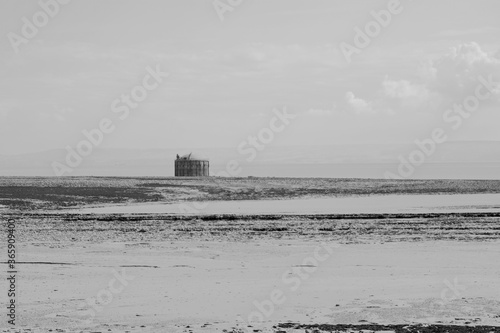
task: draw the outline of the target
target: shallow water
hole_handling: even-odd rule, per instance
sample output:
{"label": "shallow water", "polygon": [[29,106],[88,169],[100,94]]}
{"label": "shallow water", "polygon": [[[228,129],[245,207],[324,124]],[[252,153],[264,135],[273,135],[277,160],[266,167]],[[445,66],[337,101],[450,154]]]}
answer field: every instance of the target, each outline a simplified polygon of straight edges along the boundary
{"label": "shallow water", "polygon": [[458,195],[387,195],[348,197],[320,198],[281,200],[241,201],[225,201],[191,202],[175,204],[150,203],[146,204],[116,205],[63,211],[64,213],[99,214],[146,214],[150,213],[167,214],[192,214],[196,215],[213,214],[342,214],[379,213],[447,213],[470,212],[500,212],[500,194],[476,194],[466,195],[460,194]]}

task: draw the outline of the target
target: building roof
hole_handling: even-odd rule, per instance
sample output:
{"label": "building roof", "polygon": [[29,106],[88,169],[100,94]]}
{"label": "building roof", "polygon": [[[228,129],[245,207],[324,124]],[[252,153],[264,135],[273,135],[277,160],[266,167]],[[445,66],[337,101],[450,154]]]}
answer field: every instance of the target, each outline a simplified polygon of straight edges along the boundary
{"label": "building roof", "polygon": [[198,155],[191,153],[184,155],[180,157],[179,156],[179,160],[189,160],[198,161],[207,161],[208,159],[201,156],[202,155]]}

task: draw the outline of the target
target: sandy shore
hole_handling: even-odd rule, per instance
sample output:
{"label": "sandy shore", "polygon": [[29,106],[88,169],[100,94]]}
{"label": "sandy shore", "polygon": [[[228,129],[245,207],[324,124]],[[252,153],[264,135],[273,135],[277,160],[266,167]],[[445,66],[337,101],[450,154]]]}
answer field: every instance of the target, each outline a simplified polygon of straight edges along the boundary
{"label": "sandy shore", "polygon": [[[156,201],[151,193],[185,193],[191,199],[197,198],[201,191],[215,191],[207,184],[199,188],[191,182],[170,184],[171,180],[158,181],[159,192],[150,192],[152,180],[102,180],[56,180],[72,184],[58,189],[55,195],[40,190],[38,178],[31,186],[32,191],[18,189],[10,193],[24,193],[21,197],[11,196],[2,200],[9,205],[3,210],[2,220],[15,219],[18,254],[18,309],[17,328],[19,332],[214,332],[240,333],[245,332],[299,333],[340,332],[500,332],[500,271],[497,263],[500,256],[500,215],[494,212],[474,213],[337,214],[307,215],[229,215],[179,216],[156,214],[104,214],[92,215],[66,214],[55,211],[68,207],[115,203]],[[274,196],[282,184],[289,184],[281,199],[331,191],[332,181],[301,182],[280,180],[270,186],[261,180],[228,182],[210,198],[219,200],[230,192],[240,198],[263,191]],[[368,181],[339,182],[339,187],[351,195],[361,186],[376,186],[382,191],[467,193],[472,190],[460,182],[372,183]],[[496,183],[474,183],[473,193],[495,193]],[[7,301],[6,293],[2,293],[2,303]],[[4,328],[1,332],[18,332]],[[8,288],[2,280],[2,291]],[[127,187],[132,181],[133,189]]]}
{"label": "sandy shore", "polygon": [[[500,244],[495,233],[499,217],[454,217],[451,221],[444,216],[424,219],[320,219],[315,222],[300,216],[272,220],[250,219],[190,221],[158,216],[129,217],[35,216],[15,216],[20,237],[19,322],[24,327],[99,332],[149,331],[158,332],[211,332],[259,330],[266,332],[306,332],[306,328],[278,327],[279,323],[316,324],[397,324],[500,325],[500,282],[497,261],[500,255]],[[462,231],[470,238],[449,239],[449,235],[459,236]]]}
{"label": "sandy shore", "polygon": [[[500,325],[498,293],[500,286],[498,266],[493,264],[500,255],[500,243],[429,242],[370,244],[344,244],[328,243],[318,251],[317,244],[311,241],[270,240],[258,242],[174,242],[128,243],[32,244],[23,246],[20,273],[20,322],[22,326],[50,328],[90,328],[94,331],[118,331],[145,326],[159,332],[214,332],[251,325],[265,331],[280,323],[289,321],[304,324],[372,323],[383,324],[420,323],[486,325]],[[87,298],[106,298],[111,280],[115,289],[109,304],[91,305]],[[278,304],[270,302],[276,289],[282,293]],[[118,274],[124,281],[116,280]]]}

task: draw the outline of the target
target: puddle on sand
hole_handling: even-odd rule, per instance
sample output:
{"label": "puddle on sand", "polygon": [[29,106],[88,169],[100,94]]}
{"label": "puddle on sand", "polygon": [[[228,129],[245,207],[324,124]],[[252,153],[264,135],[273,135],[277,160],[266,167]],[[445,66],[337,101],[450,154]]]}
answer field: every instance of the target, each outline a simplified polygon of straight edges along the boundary
{"label": "puddle on sand", "polygon": [[59,211],[63,213],[96,214],[149,214],[147,213],[188,215],[221,214],[240,214],[244,215],[257,214],[358,214],[381,213],[448,213],[471,212],[500,212],[500,194],[458,194],[456,195],[385,195],[350,197],[317,198],[282,200],[260,200],[192,202],[187,202],[176,204],[157,203],[120,205],[110,205],[102,207],[92,207],[80,209]]}

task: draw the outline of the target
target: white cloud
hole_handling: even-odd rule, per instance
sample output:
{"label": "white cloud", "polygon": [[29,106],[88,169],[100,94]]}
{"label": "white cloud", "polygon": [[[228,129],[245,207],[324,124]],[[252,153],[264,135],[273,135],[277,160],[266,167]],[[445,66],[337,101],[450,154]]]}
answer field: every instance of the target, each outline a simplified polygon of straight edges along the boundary
{"label": "white cloud", "polygon": [[348,91],[345,96],[346,101],[355,113],[360,114],[369,113],[373,113],[374,111],[370,103],[361,98],[356,97],[352,91]]}
{"label": "white cloud", "polygon": [[492,74],[497,80],[500,79],[500,59],[493,54],[485,51],[476,43],[472,42],[459,45],[451,49],[449,53],[427,64],[426,72],[429,73],[426,84],[429,90],[441,94],[444,99],[448,99],[452,101],[460,100],[464,94],[468,94],[473,93],[480,76],[487,77]]}
{"label": "white cloud", "polygon": [[394,103],[393,107],[397,107],[401,109],[414,109],[423,107],[432,109],[438,99],[436,95],[431,93],[428,89],[425,84],[413,83],[407,80],[392,80],[387,77],[382,83],[383,95],[390,99],[392,99]]}
{"label": "white cloud", "polygon": [[[391,109],[397,112],[412,110],[427,112],[440,112],[449,107],[450,104],[461,102],[465,96],[473,94],[481,76],[486,78],[490,75],[494,76],[496,81],[500,81],[500,59],[492,53],[486,52],[476,43],[465,43],[452,48],[445,54],[435,59],[426,61],[417,73],[418,78],[413,80],[404,79],[394,80],[386,76],[382,83],[382,87],[378,98],[370,103],[357,99],[353,95],[349,95],[352,104],[356,104],[360,109],[368,104],[378,111]],[[500,101],[499,96],[491,99],[488,103],[495,103]]]}
{"label": "white cloud", "polygon": [[398,80],[400,81],[390,80],[387,76],[382,84],[385,95],[392,98],[405,98],[421,96],[427,96],[429,93],[427,89],[424,85],[420,84],[414,84],[406,80]]}

